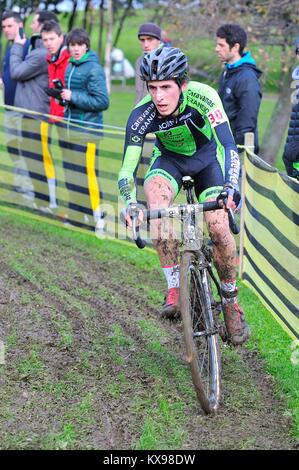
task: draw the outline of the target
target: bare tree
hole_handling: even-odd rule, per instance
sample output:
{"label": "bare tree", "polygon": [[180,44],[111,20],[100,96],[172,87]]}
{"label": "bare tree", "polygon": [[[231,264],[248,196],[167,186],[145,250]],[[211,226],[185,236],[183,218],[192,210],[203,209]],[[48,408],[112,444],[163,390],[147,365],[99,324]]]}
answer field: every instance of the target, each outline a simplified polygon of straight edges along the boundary
{"label": "bare tree", "polygon": [[132,9],[133,0],[128,0],[126,7],[123,11],[123,13],[119,21],[119,25],[116,34],[113,44],[113,47],[116,47],[121,33],[126,19],[128,15]]}
{"label": "bare tree", "polygon": [[108,92],[110,95],[111,87],[111,53],[112,47],[113,25],[113,9],[112,0],[107,0],[107,34],[106,41],[105,56],[105,60],[104,71],[105,69],[106,79]]}
{"label": "bare tree", "polygon": [[[182,0],[169,0],[167,4],[168,20],[174,26],[177,37],[176,41],[178,45],[185,46],[188,42],[194,44],[198,39],[215,37],[215,32],[220,25],[224,23],[233,22],[241,24],[249,34],[250,43],[260,44],[255,57],[262,65],[264,82],[268,77],[270,69],[270,60],[269,47],[274,46],[280,50],[279,57],[281,68],[280,78],[276,84],[279,91],[277,103],[272,114],[268,128],[261,146],[261,155],[269,164],[274,164],[289,120],[291,87],[291,71],[293,52],[293,41],[298,34],[299,16],[299,0],[202,0],[196,8],[193,2]],[[221,69],[214,63],[205,63],[199,49],[197,58],[190,70],[200,76],[210,77],[217,76]]]}
{"label": "bare tree", "polygon": [[68,31],[71,31],[74,25],[76,16],[77,14],[78,0],[73,0],[73,8],[69,19],[68,26]]}
{"label": "bare tree", "polygon": [[83,23],[83,27],[86,31],[88,28],[88,18],[90,10],[92,6],[92,2],[91,0],[87,0],[85,6],[84,10]]}
{"label": "bare tree", "polygon": [[99,6],[99,35],[98,50],[98,54],[101,59],[102,56],[103,40],[104,22],[104,0],[101,0]]}
{"label": "bare tree", "polygon": [[281,68],[278,86],[279,92],[278,98],[269,122],[261,147],[261,156],[270,164],[275,164],[277,157],[277,153],[285,134],[285,130],[288,124],[290,112],[291,80],[292,58],[294,54],[293,49],[293,42],[298,33],[298,28],[299,6],[298,0],[265,0],[262,2],[252,1],[250,6],[251,14],[253,18],[252,30],[258,43],[279,46],[280,50],[280,56]]}

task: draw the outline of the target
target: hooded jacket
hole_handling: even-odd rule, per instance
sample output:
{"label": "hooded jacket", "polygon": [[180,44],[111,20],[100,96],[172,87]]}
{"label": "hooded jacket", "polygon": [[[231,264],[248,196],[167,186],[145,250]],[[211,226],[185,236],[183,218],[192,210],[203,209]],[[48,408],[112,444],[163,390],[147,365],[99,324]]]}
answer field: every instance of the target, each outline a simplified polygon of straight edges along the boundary
{"label": "hooded jacket", "polygon": [[244,53],[240,60],[232,64],[226,64],[225,69],[220,78],[218,92],[221,98],[224,108],[229,119],[232,130],[236,143],[242,145],[244,144],[244,134],[247,132],[253,132],[255,135],[255,153],[258,153],[258,140],[257,121],[259,108],[262,96],[259,79],[262,73],[256,66],[254,60],[249,52]]}
{"label": "hooded jacket", "polygon": [[[11,48],[10,59],[10,74],[12,79],[17,81],[14,105],[17,107],[23,108],[45,114],[49,114],[49,98],[45,91],[48,84],[48,65],[46,60],[47,52],[39,36],[32,36],[29,51],[24,60],[23,53],[24,46],[20,44],[14,43]],[[38,116],[32,114],[32,117],[37,118]]]}
{"label": "hooded jacket", "polygon": [[72,91],[71,99],[65,111],[65,118],[70,122],[83,125],[86,127],[101,128],[103,123],[102,112],[107,109],[109,105],[109,101],[104,72],[98,60],[96,53],[92,51],[88,51],[81,59],[77,61],[71,58],[65,74],[65,82],[66,88]]}
{"label": "hooded jacket", "polygon": [[[291,112],[289,124],[287,137],[283,155],[283,159],[286,169],[288,175],[292,177],[299,177],[299,65],[293,70],[292,77],[295,84],[296,84],[296,88],[292,95],[292,100],[293,104]],[[299,39],[298,41],[298,47],[299,45]]]}

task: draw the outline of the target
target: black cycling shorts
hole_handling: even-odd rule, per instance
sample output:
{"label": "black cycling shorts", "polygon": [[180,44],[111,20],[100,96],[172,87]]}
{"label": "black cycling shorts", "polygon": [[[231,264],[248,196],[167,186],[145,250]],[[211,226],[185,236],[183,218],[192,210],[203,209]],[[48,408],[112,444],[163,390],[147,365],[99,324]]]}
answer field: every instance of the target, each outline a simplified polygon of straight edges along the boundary
{"label": "black cycling shorts", "polygon": [[214,151],[212,156],[210,148],[208,152],[198,154],[191,157],[180,155],[176,156],[170,155],[162,155],[155,158],[149,168],[145,177],[145,181],[155,176],[161,176],[171,182],[174,190],[175,196],[179,193],[182,185],[182,176],[191,176],[194,180],[195,195],[201,203],[208,199],[215,199],[223,188],[224,182],[224,176],[219,162]]}

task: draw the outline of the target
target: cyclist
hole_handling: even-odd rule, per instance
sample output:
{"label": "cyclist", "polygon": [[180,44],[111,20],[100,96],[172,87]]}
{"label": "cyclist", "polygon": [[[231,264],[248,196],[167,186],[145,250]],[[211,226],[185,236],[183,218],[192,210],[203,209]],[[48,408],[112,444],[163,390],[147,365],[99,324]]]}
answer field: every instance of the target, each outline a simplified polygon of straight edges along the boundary
{"label": "cyclist", "polygon": [[[145,177],[144,187],[148,208],[167,207],[172,204],[182,185],[182,176],[191,175],[195,182],[195,192],[199,202],[214,200],[224,188],[228,194],[226,207],[236,210],[240,204],[240,196],[238,188],[240,165],[238,153],[222,103],[216,91],[208,85],[188,80],[188,60],[180,49],[171,47],[161,47],[145,55],[140,66],[141,77],[146,81],[149,94],[136,105],[128,119],[123,163],[119,175],[119,187],[120,193],[127,207],[136,202],[136,190],[134,178],[141,154],[146,133],[154,133],[156,137],[152,161]],[[250,336],[242,308],[238,305],[235,267],[236,263],[236,245],[229,228],[227,213],[223,209],[204,214],[213,245],[214,260],[221,283],[224,317],[230,342],[235,345],[241,344]],[[168,291],[161,315],[171,319],[179,310],[179,243],[169,226],[162,228],[161,222],[155,222],[160,225],[153,243],[158,254],[168,285]],[[127,223],[131,226],[131,219],[127,210]],[[162,231],[168,231],[166,240]]]}

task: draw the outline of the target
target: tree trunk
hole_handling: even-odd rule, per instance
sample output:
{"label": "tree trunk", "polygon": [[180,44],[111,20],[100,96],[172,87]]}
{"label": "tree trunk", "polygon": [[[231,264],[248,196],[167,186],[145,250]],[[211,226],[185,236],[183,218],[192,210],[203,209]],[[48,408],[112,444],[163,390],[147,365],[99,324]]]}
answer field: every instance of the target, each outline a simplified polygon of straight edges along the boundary
{"label": "tree trunk", "polygon": [[74,25],[77,9],[78,4],[78,0],[73,0],[73,9],[69,19],[68,27],[68,31],[71,31]]}
{"label": "tree trunk", "polygon": [[87,30],[87,20],[90,6],[90,2],[91,1],[87,0],[86,3],[84,11],[83,26],[84,29]]}
{"label": "tree trunk", "polygon": [[260,151],[260,157],[264,159],[268,163],[273,166],[275,165],[280,147],[285,135],[285,131],[289,123],[291,107],[291,93],[292,91],[290,87],[291,83],[291,69],[282,72],[280,90],[276,104],[270,118],[268,126],[264,135]]}
{"label": "tree trunk", "polygon": [[133,0],[129,0],[127,6],[124,11],[120,19],[118,28],[115,39],[113,45],[113,47],[116,47],[121,33],[122,31],[125,20],[130,11],[132,7]]}
{"label": "tree trunk", "polygon": [[104,68],[106,76],[106,79],[108,92],[110,95],[111,87],[111,53],[112,47],[113,25],[113,19],[112,0],[108,0],[107,3],[107,35],[106,39],[105,58],[105,63]]}
{"label": "tree trunk", "polygon": [[102,55],[103,41],[104,19],[104,0],[101,0],[99,7],[99,36],[98,51],[98,55],[101,60]]}

